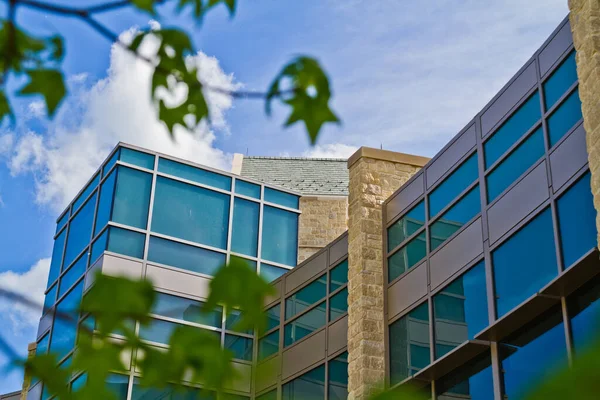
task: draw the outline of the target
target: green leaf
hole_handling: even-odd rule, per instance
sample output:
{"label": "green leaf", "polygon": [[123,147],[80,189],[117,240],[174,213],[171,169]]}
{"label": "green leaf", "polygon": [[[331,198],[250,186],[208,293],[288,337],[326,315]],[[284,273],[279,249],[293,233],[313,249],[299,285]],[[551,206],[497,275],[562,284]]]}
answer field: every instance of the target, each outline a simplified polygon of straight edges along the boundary
{"label": "green leaf", "polygon": [[60,35],[56,35],[49,38],[50,43],[51,43],[53,48],[50,54],[50,56],[51,60],[56,61],[62,61],[64,57],[64,50],[63,39]]}
{"label": "green leaf", "polygon": [[135,7],[152,15],[156,14],[154,7],[154,0],[131,0],[132,3]]}
{"label": "green leaf", "polygon": [[424,400],[432,398],[430,393],[427,389],[417,388],[406,384],[397,388],[383,391],[379,391],[370,396],[368,400]]}
{"label": "green leaf", "polygon": [[29,76],[30,80],[18,93],[22,95],[33,94],[39,94],[44,97],[49,115],[52,116],[56,110],[60,102],[66,96],[66,88],[64,82],[63,74],[59,70],[49,69],[35,69],[25,71]]}
{"label": "green leaf", "polygon": [[51,354],[40,354],[28,359],[23,363],[25,367],[26,372],[29,376],[38,378],[44,385],[45,390],[51,395],[57,395],[58,398],[67,400],[72,398],[71,394],[68,389],[68,383],[71,376],[71,370],[57,367],[58,363],[58,359],[55,354],[49,353]]}
{"label": "green leaf", "polygon": [[209,4],[208,2],[209,7],[212,7],[221,3],[225,4],[229,11],[231,17],[235,14],[236,6],[236,0],[209,0]]}
{"label": "green leaf", "polygon": [[141,33],[136,33],[136,34],[131,43],[129,47],[133,52],[137,52],[139,48],[139,47],[145,38],[147,34],[146,32],[139,32]]}
{"label": "green leaf", "polygon": [[8,99],[2,90],[0,90],[0,122],[7,116],[10,118],[14,118]]}
{"label": "green leaf", "polygon": [[231,16],[235,15],[236,7],[236,0],[208,0],[206,3],[205,0],[179,0],[177,7],[177,11],[180,12],[188,6],[192,7],[193,11],[194,18],[198,21],[202,19],[206,12],[216,6],[222,3],[226,6]]}

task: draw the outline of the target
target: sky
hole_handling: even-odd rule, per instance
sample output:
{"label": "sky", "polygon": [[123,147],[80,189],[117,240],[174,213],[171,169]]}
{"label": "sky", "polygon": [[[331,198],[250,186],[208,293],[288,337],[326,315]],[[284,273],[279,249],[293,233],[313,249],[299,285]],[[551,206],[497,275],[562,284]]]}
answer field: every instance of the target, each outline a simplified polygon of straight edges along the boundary
{"label": "sky", "polygon": [[[177,131],[173,142],[159,122],[149,99],[151,72],[147,65],[113,46],[80,21],[20,8],[17,14],[18,23],[33,34],[61,34],[66,40],[66,53],[63,67],[70,93],[53,119],[47,120],[43,103],[39,97],[12,98],[17,123],[0,125],[0,286],[17,290],[41,304],[46,284],[56,219],[118,141],[132,143],[229,171],[233,153],[279,156],[347,157],[362,145],[433,157],[493,96],[530,57],[568,13],[567,0],[425,0],[419,1],[373,0],[238,0],[238,10],[232,19],[223,6],[210,13],[200,26],[186,12],[175,14],[171,1],[160,7],[157,19],[130,9],[102,14],[98,19],[126,41],[138,28],[179,26],[191,33],[197,53],[191,60],[199,67],[202,81],[226,89],[265,90],[284,64],[299,54],[317,57],[327,72],[333,88],[332,106],[343,123],[325,127],[315,147],[311,147],[302,126],[282,129],[287,110],[276,107],[272,116],[266,117],[261,100],[234,100],[222,95],[208,94],[213,125],[200,127],[193,133]],[[0,299],[0,334],[21,356],[26,353],[27,343],[34,341],[41,311],[23,308]],[[7,358],[0,353],[0,394],[21,388],[22,372],[7,365]],[[96,4],[102,0],[78,0],[77,5]],[[150,41],[144,43],[143,51],[150,51],[155,44]],[[6,17],[6,10],[0,6],[0,18]],[[9,82],[9,90],[17,84]]]}

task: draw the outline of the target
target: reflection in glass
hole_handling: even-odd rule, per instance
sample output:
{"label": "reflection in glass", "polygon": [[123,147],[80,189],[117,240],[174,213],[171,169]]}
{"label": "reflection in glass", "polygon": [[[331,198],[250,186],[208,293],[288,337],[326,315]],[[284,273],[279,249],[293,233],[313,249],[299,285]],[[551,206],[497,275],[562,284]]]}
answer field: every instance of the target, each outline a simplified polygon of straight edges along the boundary
{"label": "reflection in glass", "polygon": [[328,399],[333,400],[346,400],[348,396],[348,353],[345,352],[329,362],[328,391]]}
{"label": "reflection in glass", "polygon": [[119,155],[121,148],[118,148],[115,152],[106,163],[103,168],[102,171],[103,176],[105,176],[109,173],[111,169],[116,163],[119,157]]}
{"label": "reflection in glass", "polygon": [[110,374],[107,379],[106,383],[107,389],[114,394],[116,400],[126,400],[127,398],[128,387],[129,377],[126,375],[114,374]]}
{"label": "reflection in glass", "polygon": [[100,192],[100,197],[98,203],[94,233],[94,237],[105,227],[109,220],[110,220],[113,206],[113,198],[117,173],[115,168],[101,185]]}
{"label": "reflection in glass", "polygon": [[63,270],[70,265],[91,241],[92,227],[94,217],[96,201],[96,194],[94,194],[85,204],[71,221],[69,225],[67,242],[64,259]]}
{"label": "reflection in glass", "polygon": [[279,303],[266,311],[267,317],[267,330],[269,330],[279,326],[280,322],[280,312],[281,308]]}
{"label": "reflection in glass", "polygon": [[567,298],[568,313],[571,319],[571,325],[572,337],[575,353],[582,351],[597,340],[600,326],[600,277],[597,276],[573,294]]}
{"label": "reflection in glass", "polygon": [[59,292],[58,297],[60,298],[64,294],[73,286],[78,279],[82,277],[86,270],[87,264],[87,255],[85,252],[69,269],[69,270],[65,272],[61,278]]}
{"label": "reflection in glass", "polygon": [[323,399],[325,395],[325,366],[323,365],[310,371],[286,384],[282,388],[282,400],[316,399]]}
{"label": "reflection in glass", "polygon": [[160,157],[157,171],[167,174],[175,176],[202,184],[229,191],[231,188],[231,178],[217,173],[167,159]]}
{"label": "reflection in glass", "polygon": [[330,309],[329,310],[329,320],[330,322],[335,320],[343,315],[347,313],[348,307],[348,292],[347,287],[330,298],[329,305]]}
{"label": "reflection in glass", "polygon": [[53,250],[51,263],[49,272],[48,283],[47,287],[49,287],[58,277],[60,273],[63,255],[65,241],[67,230],[65,229],[55,240]]}
{"label": "reflection in glass", "polygon": [[443,243],[466,223],[470,221],[474,216],[480,212],[481,204],[480,197],[479,186],[477,185],[455,204],[430,226],[430,242],[431,250],[435,249]]}
{"label": "reflection in glass", "polygon": [[550,143],[551,147],[555,145],[582,117],[581,103],[578,91],[577,89],[567,97],[558,107],[547,120]]}
{"label": "reflection in glass", "polygon": [[257,256],[258,240],[259,216],[260,204],[240,198],[234,198],[233,224],[232,228],[231,251],[238,253],[256,257]]}
{"label": "reflection in glass", "polygon": [[265,186],[264,193],[265,196],[264,201],[281,205],[287,207],[295,209],[299,209],[299,197],[290,193],[279,191]]}
{"label": "reflection in glass", "polygon": [[73,205],[73,212],[76,212],[83,203],[96,188],[98,184],[100,179],[100,174],[96,174],[91,181],[76,199],[74,200]]}
{"label": "reflection in glass", "polygon": [[326,308],[325,301],[311,310],[289,323],[285,325],[284,334],[284,345],[288,346],[324,326],[326,322]]}
{"label": "reflection in glass", "polygon": [[332,292],[344,285],[348,282],[348,260],[346,259],[332,269],[330,271],[329,291]]}
{"label": "reflection in glass", "polygon": [[109,232],[107,250],[116,253],[142,259],[144,255],[145,240],[146,236],[145,234],[120,228],[111,226]]}
{"label": "reflection in glass", "polygon": [[425,222],[425,210],[424,201],[421,201],[406,214],[392,225],[388,230],[387,234],[388,236],[388,251],[391,251],[398,245],[413,234],[423,226]]}
{"label": "reflection in glass", "polygon": [[234,358],[242,360],[251,361],[253,356],[253,339],[229,334],[225,334],[225,348],[232,351]]}
{"label": "reflection in glass", "polygon": [[436,215],[471,184],[478,178],[478,172],[477,153],[474,153],[461,165],[448,176],[442,183],[437,186],[429,196],[429,216],[433,217]]}
{"label": "reflection in glass", "polygon": [[575,51],[570,54],[543,84],[544,88],[545,102],[546,110],[550,109],[554,104],[567,90],[578,79],[576,70]]}
{"label": "reflection in glass", "polygon": [[67,209],[57,222],[57,226],[55,234],[56,233],[57,233],[65,226],[68,221],[70,215],[70,211]]}
{"label": "reflection in glass", "polygon": [[120,160],[126,163],[132,164],[144,168],[154,170],[155,157],[154,155],[146,153],[123,147],[120,151]]}
{"label": "reflection in glass", "polygon": [[241,320],[243,315],[242,311],[235,309],[230,309],[229,314],[226,318],[225,325],[226,330],[234,331],[236,332],[250,334],[254,334],[252,329],[245,330],[240,330],[238,325]]}
{"label": "reflection in glass", "polygon": [[275,280],[290,270],[287,269],[267,264],[261,263],[260,267],[260,271],[259,275],[269,283]]}
{"label": "reflection in glass", "polygon": [[211,312],[201,312],[203,303],[199,301],[194,300],[157,292],[151,313],[167,317],[205,325],[220,328],[222,324],[222,307],[219,307],[215,310]]}
{"label": "reflection in glass", "polygon": [[296,266],[297,261],[298,222],[298,214],[288,211],[269,206],[264,206],[261,257],[266,260],[290,266]]}
{"label": "reflection in glass", "polygon": [[139,331],[139,335],[140,339],[146,340],[158,343],[168,344],[170,338],[173,332],[180,324],[156,319],[152,319],[147,325],[140,326]]}
{"label": "reflection in glass", "polygon": [[[77,329],[71,321],[67,321],[61,318],[55,318],[50,346],[50,351],[56,354],[59,360],[68,353],[75,346]],[[57,312],[61,314],[70,315],[77,320],[79,313],[78,314],[83,291],[83,281],[81,281],[57,304]]]}
{"label": "reflection in glass", "polygon": [[150,199],[150,194],[152,186],[152,175],[148,173],[143,172],[130,168],[119,166],[117,172],[117,177],[111,221],[146,230],[147,226]]}
{"label": "reflection in glass", "polygon": [[169,265],[183,269],[208,275],[214,275],[219,267],[225,264],[226,258],[225,254],[189,245],[151,236],[150,239],[148,253],[148,261]]}
{"label": "reflection in glass", "polygon": [[327,292],[326,281],[326,275],[322,275],[322,276],[286,299],[285,304],[285,316],[286,320],[308,308],[326,296]]}
{"label": "reflection in glass", "polygon": [[474,360],[469,361],[466,365],[452,372],[448,375],[436,381],[437,400],[447,400],[461,398],[473,400],[486,400],[494,398],[493,385],[493,379],[490,354],[487,354]]}
{"label": "reflection in glass", "polygon": [[261,186],[256,184],[245,181],[236,178],[235,187],[235,193],[238,194],[258,199],[260,199],[261,191]]}
{"label": "reflection in glass", "polygon": [[390,282],[414,266],[426,256],[426,234],[423,232],[391,256],[388,259],[388,282]]}
{"label": "reflection in glass", "polygon": [[278,352],[279,348],[279,330],[277,330],[259,340],[258,349],[258,360],[260,361]]}

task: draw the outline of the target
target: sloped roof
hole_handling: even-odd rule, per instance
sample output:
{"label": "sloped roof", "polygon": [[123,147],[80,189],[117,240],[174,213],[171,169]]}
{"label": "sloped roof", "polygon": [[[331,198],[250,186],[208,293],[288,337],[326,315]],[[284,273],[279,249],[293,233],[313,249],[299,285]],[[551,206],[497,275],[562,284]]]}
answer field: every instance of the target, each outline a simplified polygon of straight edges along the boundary
{"label": "sloped roof", "polygon": [[347,196],[349,177],[346,159],[324,158],[282,157],[244,156],[242,161],[241,176],[254,179],[296,191],[304,195],[328,195]]}

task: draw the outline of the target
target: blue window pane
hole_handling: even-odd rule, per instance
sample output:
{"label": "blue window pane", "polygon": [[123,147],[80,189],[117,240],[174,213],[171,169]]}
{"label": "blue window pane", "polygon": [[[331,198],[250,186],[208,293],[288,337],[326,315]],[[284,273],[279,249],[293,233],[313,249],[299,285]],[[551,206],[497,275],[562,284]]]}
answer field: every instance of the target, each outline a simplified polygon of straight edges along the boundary
{"label": "blue window pane", "polygon": [[593,197],[591,191],[590,173],[588,172],[580,179],[559,198],[557,202],[557,207],[563,264],[565,268],[569,268],[581,257],[587,252],[597,246],[597,233],[595,220],[596,216],[596,211],[593,204]]}
{"label": "blue window pane", "polygon": [[479,186],[477,185],[455,204],[434,223],[430,227],[430,242],[431,250],[434,250],[447,240],[452,235],[473,218],[477,214],[480,212],[481,206]]}
{"label": "blue window pane", "polygon": [[329,305],[330,309],[329,310],[329,321],[333,321],[347,313],[348,309],[348,291],[346,287],[344,289],[330,298]]}
{"label": "blue window pane", "polygon": [[465,366],[458,369],[446,376],[436,382],[436,389],[439,399],[461,398],[473,400],[486,400],[494,398],[494,393],[493,376],[490,357],[487,353],[484,357],[471,361]]}
{"label": "blue window pane", "polygon": [[111,169],[116,163],[119,157],[119,154],[121,149],[117,149],[116,151],[110,158],[106,163],[102,170],[103,174],[103,176],[105,176],[109,173]]}
{"label": "blue window pane", "polygon": [[406,271],[414,266],[426,256],[426,239],[425,232],[423,232],[398,251],[388,258],[388,282],[392,281]]}
{"label": "blue window pane", "polygon": [[600,322],[600,279],[596,278],[581,288],[567,299],[568,311],[571,321],[572,336],[575,353],[579,353],[584,354],[588,347],[596,343],[598,336],[598,330]]}
{"label": "blue window pane", "polygon": [[279,330],[277,330],[272,333],[260,339],[258,345],[258,360],[260,361],[272,355],[277,353],[279,349]]}
{"label": "blue window pane", "polygon": [[541,118],[540,101],[538,91],[533,95],[484,143],[485,164],[486,170],[497,160],[524,134],[533,127],[536,122]]}
{"label": "blue window pane", "polygon": [[391,251],[402,242],[420,229],[425,224],[425,208],[424,201],[422,201],[396,222],[392,226],[388,228],[388,251]]}
{"label": "blue window pane", "polygon": [[131,400],[211,400],[216,400],[216,396],[214,392],[210,392],[190,387],[170,385],[163,388],[149,388],[141,385],[138,378],[134,378]]}
{"label": "blue window pane", "polygon": [[70,223],[64,262],[63,265],[63,269],[71,264],[75,259],[91,241],[92,228],[96,202],[96,193],[89,200],[78,212]]}
{"label": "blue window pane", "polygon": [[477,153],[476,153],[471,156],[439,185],[434,190],[429,196],[429,216],[432,217],[436,215],[471,184],[478,178]]}
{"label": "blue window pane", "polygon": [[50,335],[48,332],[37,344],[36,349],[36,355],[45,354],[47,353],[49,343]]}
{"label": "blue window pane", "polygon": [[280,304],[277,304],[266,311],[267,317],[267,330],[269,330],[278,327],[280,323],[280,313],[281,309]]}
{"label": "blue window pane", "polygon": [[299,208],[299,197],[295,195],[288,193],[276,190],[271,188],[265,187],[264,192],[264,201],[281,205],[287,207],[297,209]]}
{"label": "blue window pane", "polygon": [[275,280],[290,270],[282,268],[267,264],[261,262],[260,271],[260,275],[263,279],[269,283]]}
{"label": "blue window pane", "polygon": [[231,191],[231,178],[227,176],[210,171],[162,158],[159,158],[158,171],[192,181],[228,191]]}
{"label": "blue window pane", "polygon": [[126,400],[127,398],[129,376],[125,375],[115,374],[110,374],[107,379],[106,384],[108,390],[114,395],[116,400]]}
{"label": "blue window pane", "polygon": [[136,165],[140,167],[149,169],[153,170],[154,168],[155,157],[153,155],[138,151],[127,148],[121,148],[120,153],[120,160],[126,163]]}
{"label": "blue window pane", "polygon": [[286,265],[295,266],[297,262],[298,236],[298,214],[291,212],[268,206],[264,206],[263,226],[262,235],[262,252],[261,257],[266,260],[275,262]]}
{"label": "blue window pane", "polygon": [[573,51],[552,74],[544,84],[544,90],[546,110],[550,109],[563,94],[577,81],[578,77],[577,78],[575,51]]}
{"label": "blue window pane", "polygon": [[330,271],[329,282],[329,288],[330,292],[332,292],[344,285],[348,282],[348,261],[347,259],[342,262],[336,266]]}
{"label": "blue window pane", "polygon": [[61,278],[59,292],[58,296],[59,298],[69,290],[77,280],[82,277],[86,270],[87,264],[88,254],[83,254],[65,273]]}
{"label": "blue window pane", "polygon": [[286,320],[296,315],[310,307],[325,297],[327,293],[326,279],[326,275],[322,275],[322,276],[302,289],[292,295],[285,300],[285,316]]}
{"label": "blue window pane", "polygon": [[492,252],[492,258],[494,270],[496,293],[496,307],[499,318],[526,299],[535,293],[557,275],[557,268],[551,211],[546,209],[500,246]]}
{"label": "blue window pane", "polygon": [[75,200],[73,204],[73,212],[76,212],[79,208],[96,188],[98,184],[100,179],[100,175],[98,174],[97,174],[83,191]]}
{"label": "blue window pane", "polygon": [[225,323],[225,329],[236,332],[249,334],[253,334],[253,329],[243,330],[238,329],[241,320],[243,315],[241,310],[233,309],[229,311],[229,315],[227,315]]}
{"label": "blue window pane", "polygon": [[260,207],[258,203],[238,198],[234,198],[234,204],[233,221],[231,247],[231,251],[256,257],[258,245],[258,231]]}
{"label": "blue window pane", "polygon": [[57,285],[53,286],[51,290],[45,295],[44,306],[44,312],[54,305],[56,300],[58,283]]}
{"label": "blue window pane", "polygon": [[329,362],[328,398],[331,400],[346,400],[348,396],[348,354],[347,351]]}
{"label": "blue window pane", "polygon": [[248,182],[238,179],[236,179],[235,188],[235,193],[258,199],[260,199],[261,193],[261,186],[259,185]]}
{"label": "blue window pane", "polygon": [[545,154],[543,131],[540,127],[523,142],[487,176],[487,188],[488,202],[491,202],[519,177],[531,166]]}
{"label": "blue window pane", "polygon": [[288,383],[282,386],[282,400],[316,399],[324,399],[325,395],[325,366],[323,365],[310,371]]}
{"label": "blue window pane", "polygon": [[234,335],[226,334],[225,337],[225,348],[229,350],[233,353],[233,358],[248,361],[252,361],[253,355],[253,340],[249,338]]}
{"label": "blue window pane", "polygon": [[156,186],[153,212],[152,231],[224,249],[226,248],[228,227],[230,196],[206,189],[164,178],[158,176]]}
{"label": "blue window pane", "polygon": [[117,174],[115,169],[101,185],[99,202],[98,203],[98,209],[96,214],[96,218],[94,235],[97,235],[107,224],[111,217],[113,205],[113,199],[116,177]]}
{"label": "blue window pane", "polygon": [[[61,359],[74,347],[76,340],[76,326],[70,321],[66,321],[61,318],[55,318],[51,342],[50,347],[50,351],[56,353],[59,359]],[[57,312],[61,314],[70,315],[74,318],[78,318],[78,313],[83,291],[83,280],[57,305]]]}
{"label": "blue window pane", "polygon": [[556,373],[557,369],[566,365],[567,361],[566,347],[562,317],[558,309],[557,312],[539,323],[539,325],[528,330],[520,337],[516,337],[509,342],[500,344],[500,349],[506,358],[502,361],[501,366],[504,373],[504,395],[509,399],[523,399],[528,391]]}
{"label": "blue window pane", "polygon": [[555,145],[582,117],[581,103],[578,92],[578,88],[572,93],[570,94],[556,110],[552,114],[547,120],[549,133],[550,145],[551,147]]}
{"label": "blue window pane", "polygon": [[171,318],[180,319],[186,321],[210,326],[220,328],[222,324],[222,309],[221,307],[209,313],[205,313],[201,312],[203,304],[202,302],[163,293],[156,293],[155,302],[151,313]]}
{"label": "blue window pane", "polygon": [[401,381],[417,372],[422,368],[430,363],[429,318],[428,303],[424,303],[412,311],[407,315],[392,323],[389,327],[390,376],[390,380],[392,385]]}
{"label": "blue window pane", "polygon": [[116,253],[138,258],[142,259],[144,255],[145,239],[145,234],[115,227],[110,227],[107,250]]}
{"label": "blue window pane", "polygon": [[47,287],[49,287],[58,277],[60,273],[61,269],[63,255],[64,249],[65,239],[67,235],[66,230],[65,230],[55,239],[54,243],[51,263],[49,271],[48,283]]}
{"label": "blue window pane", "polygon": [[111,221],[131,226],[142,229],[146,229],[147,225],[151,186],[152,186],[152,175],[144,172],[121,166],[118,169],[115,197]]}
{"label": "blue window pane", "polygon": [[96,239],[92,246],[91,255],[89,262],[90,266],[94,264],[96,260],[100,257],[107,248],[108,236],[108,229],[101,234],[99,238]]}
{"label": "blue window pane", "polygon": [[212,251],[205,249],[171,241],[151,236],[148,251],[148,260],[159,263],[172,266],[183,269],[208,275],[214,275],[219,267],[225,264],[226,258],[225,254]]}
{"label": "blue window pane", "polygon": [[483,260],[434,296],[435,340],[436,349],[443,348],[442,352],[436,350],[436,358],[439,358],[452,349],[472,338],[489,324],[488,317],[485,266]]}
{"label": "blue window pane", "polygon": [[175,329],[180,325],[176,323],[160,320],[152,319],[148,325],[144,326],[140,326],[139,332],[139,336],[141,339],[164,344],[168,344],[171,336]]}
{"label": "blue window pane", "polygon": [[288,346],[301,339],[324,326],[326,323],[326,308],[325,301],[316,307],[289,323],[285,325],[284,334],[284,345]]}
{"label": "blue window pane", "polygon": [[60,218],[57,223],[56,233],[58,233],[67,223],[69,218],[70,212],[68,208]]}

